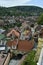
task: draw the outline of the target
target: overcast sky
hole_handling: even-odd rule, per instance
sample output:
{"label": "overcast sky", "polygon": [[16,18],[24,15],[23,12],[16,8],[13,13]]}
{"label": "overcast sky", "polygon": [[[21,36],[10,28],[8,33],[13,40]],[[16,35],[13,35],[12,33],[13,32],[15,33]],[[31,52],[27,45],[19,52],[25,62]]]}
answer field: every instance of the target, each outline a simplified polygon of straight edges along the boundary
{"label": "overcast sky", "polygon": [[21,6],[26,5],[31,5],[38,6],[43,8],[43,0],[0,0],[0,6],[9,7],[14,6],[18,6],[23,5]]}

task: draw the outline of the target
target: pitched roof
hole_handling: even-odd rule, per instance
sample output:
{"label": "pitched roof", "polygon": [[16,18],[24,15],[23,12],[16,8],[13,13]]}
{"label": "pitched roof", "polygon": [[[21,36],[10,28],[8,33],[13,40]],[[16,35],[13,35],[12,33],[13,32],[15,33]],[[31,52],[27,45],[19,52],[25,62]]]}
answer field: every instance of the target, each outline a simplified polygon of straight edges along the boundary
{"label": "pitched roof", "polygon": [[18,45],[17,45],[17,41],[16,40],[12,41],[7,42],[7,45],[11,47],[13,43],[14,47],[16,44],[17,46],[17,50],[21,51],[26,52],[30,51],[33,47],[34,46],[34,42],[32,40],[30,41],[24,40],[20,40],[18,41]]}
{"label": "pitched roof", "polygon": [[31,50],[33,48],[34,44],[35,43],[31,40],[32,41],[24,40],[19,40],[18,45],[18,50],[21,51],[27,52]]}
{"label": "pitched roof", "polygon": [[13,29],[6,35],[9,36],[12,34],[13,34],[18,37],[20,36],[19,32],[17,32],[17,31]]}
{"label": "pitched roof", "polygon": [[13,44],[15,46],[17,43],[17,41],[15,40],[11,41],[9,41],[7,42],[7,46],[12,47]]}

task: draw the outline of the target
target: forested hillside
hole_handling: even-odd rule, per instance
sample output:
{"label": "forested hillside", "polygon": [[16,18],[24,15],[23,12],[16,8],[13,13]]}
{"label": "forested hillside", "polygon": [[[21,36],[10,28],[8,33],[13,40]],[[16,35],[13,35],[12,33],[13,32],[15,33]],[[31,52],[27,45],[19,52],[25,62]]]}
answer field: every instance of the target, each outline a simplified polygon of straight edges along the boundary
{"label": "forested hillside", "polygon": [[43,8],[38,7],[34,6],[14,6],[16,7],[11,7],[7,8],[3,7],[0,7],[0,16],[9,15],[13,16],[12,15],[18,16],[22,15],[20,16],[33,16],[31,15],[39,16],[42,12],[43,14]]}

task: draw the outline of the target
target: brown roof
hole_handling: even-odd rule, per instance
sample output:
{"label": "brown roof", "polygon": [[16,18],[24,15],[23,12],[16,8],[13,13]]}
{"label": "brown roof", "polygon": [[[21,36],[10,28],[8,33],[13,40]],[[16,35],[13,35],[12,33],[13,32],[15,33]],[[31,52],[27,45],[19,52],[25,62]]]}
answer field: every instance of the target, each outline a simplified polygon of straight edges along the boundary
{"label": "brown roof", "polygon": [[[23,40],[19,40],[18,43],[17,50],[26,52],[31,50],[33,47],[34,46],[34,42],[33,41]],[[13,45],[11,44],[16,45],[17,43],[17,41],[13,40],[15,41],[10,41],[6,44],[11,47]]]}
{"label": "brown roof", "polygon": [[34,45],[33,41],[23,40],[19,40],[18,45],[18,50],[22,51],[26,51],[26,52],[31,50],[32,49]]}
{"label": "brown roof", "polygon": [[12,34],[13,34],[18,37],[20,36],[19,32],[17,32],[17,31],[13,29],[6,35],[9,36]]}
{"label": "brown roof", "polygon": [[16,40],[12,41],[8,41],[7,43],[7,46],[11,47],[12,45],[16,46],[17,42]]}

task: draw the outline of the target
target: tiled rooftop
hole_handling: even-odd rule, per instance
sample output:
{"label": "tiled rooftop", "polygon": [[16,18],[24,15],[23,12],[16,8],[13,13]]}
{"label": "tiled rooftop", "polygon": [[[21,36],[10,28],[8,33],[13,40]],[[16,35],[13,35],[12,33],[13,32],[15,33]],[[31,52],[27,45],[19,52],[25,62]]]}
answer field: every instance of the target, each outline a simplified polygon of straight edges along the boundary
{"label": "tiled rooftop", "polygon": [[31,40],[32,41],[24,40],[19,40],[18,42],[18,46],[17,43],[17,41],[16,40],[12,41],[7,42],[7,44],[10,48],[11,47],[13,46],[11,45],[16,46],[17,44],[17,50],[21,51],[25,51],[23,52],[27,51],[26,52],[30,50],[33,48],[34,44],[35,43]]}
{"label": "tiled rooftop", "polygon": [[21,51],[27,52],[31,50],[33,48],[34,44],[35,43],[31,40],[32,41],[24,40],[19,40],[18,45],[18,50]]}

